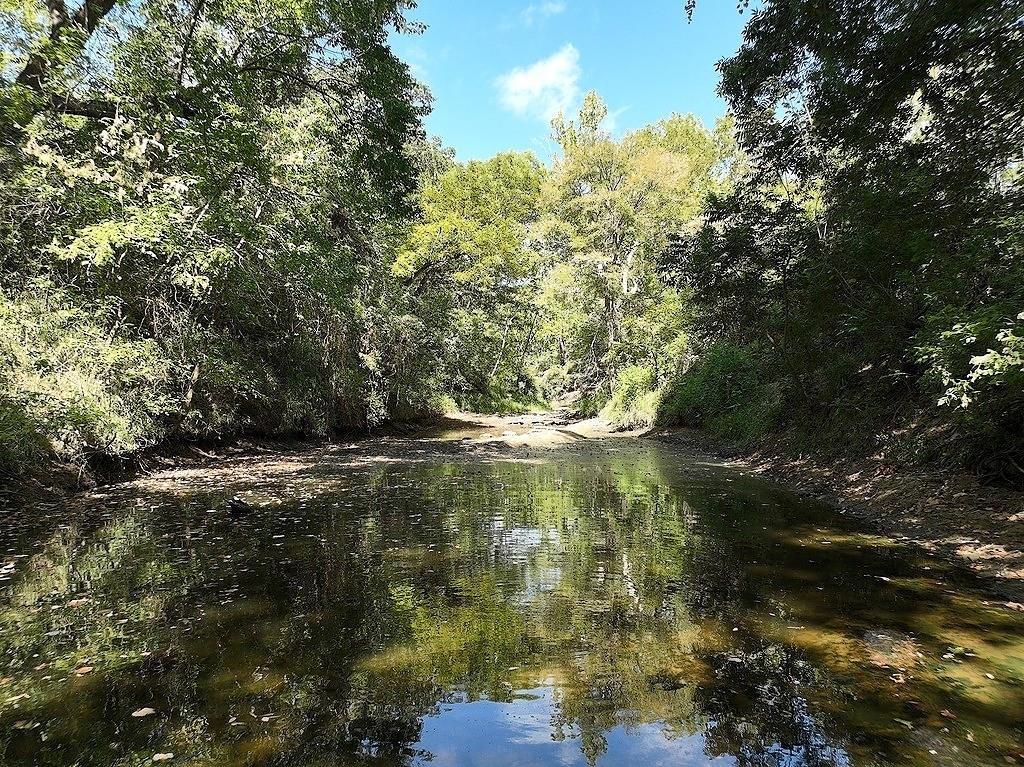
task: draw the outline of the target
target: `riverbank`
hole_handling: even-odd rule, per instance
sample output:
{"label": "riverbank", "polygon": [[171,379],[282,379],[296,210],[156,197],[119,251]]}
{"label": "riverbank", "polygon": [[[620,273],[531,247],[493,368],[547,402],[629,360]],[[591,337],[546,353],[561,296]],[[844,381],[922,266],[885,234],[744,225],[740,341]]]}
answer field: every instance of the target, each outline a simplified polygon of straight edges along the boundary
{"label": "riverbank", "polygon": [[[201,478],[209,471],[220,474],[244,459],[250,472],[330,447],[357,452],[372,451],[379,457],[396,459],[430,445],[429,454],[454,458],[484,453],[492,458],[555,449],[586,453],[598,449],[599,441],[607,439],[651,439],[765,477],[799,493],[834,504],[896,540],[916,544],[969,568],[989,581],[992,591],[1012,602],[1024,605],[1024,493],[985,486],[969,475],[896,466],[876,458],[831,462],[809,456],[793,456],[777,444],[766,443],[749,450],[717,442],[706,434],[688,430],[621,431],[600,418],[580,420],[564,409],[550,412],[511,416],[457,413],[427,422],[394,426],[373,437],[330,443],[310,443],[276,440],[241,440],[219,445],[186,445],[147,457],[110,480],[159,475],[180,470]],[[13,506],[20,499],[67,495],[74,485],[69,476],[61,482],[5,488],[2,500]]]}
{"label": "riverbank", "polygon": [[994,592],[1010,600],[1024,610],[1024,556],[1024,493],[983,485],[972,475],[896,465],[876,457],[831,461],[806,455],[794,456],[779,443],[766,442],[750,449],[724,444],[700,432],[676,429],[652,431],[645,436],[716,458],[732,466],[761,475],[795,491],[832,504],[876,526],[880,532],[901,541],[914,543],[966,566],[987,580]]}

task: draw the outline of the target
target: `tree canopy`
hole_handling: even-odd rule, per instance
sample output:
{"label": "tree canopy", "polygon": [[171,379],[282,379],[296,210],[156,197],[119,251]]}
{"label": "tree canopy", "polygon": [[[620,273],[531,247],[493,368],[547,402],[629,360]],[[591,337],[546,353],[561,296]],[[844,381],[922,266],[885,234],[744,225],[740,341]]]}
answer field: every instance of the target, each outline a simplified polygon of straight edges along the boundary
{"label": "tree canopy", "polygon": [[767,378],[778,380],[790,405],[803,412],[845,408],[860,412],[864,425],[843,424],[868,439],[885,423],[919,417],[932,426],[931,448],[958,462],[965,459],[989,476],[1024,478],[1024,371],[1019,364],[1020,313],[1024,305],[1021,241],[1022,80],[1006,76],[1022,61],[1021,3],[1014,1],[934,4],[907,0],[848,0],[827,5],[811,1],[765,3],[749,20],[739,52],[721,63],[721,93],[728,99],[747,166],[729,193],[712,196],[701,232],[679,240],[664,261],[665,271],[691,290],[704,337],[742,343],[762,358]]}
{"label": "tree canopy", "polygon": [[43,455],[79,466],[124,458],[161,442],[224,437],[242,433],[326,435],[455,406],[508,411],[564,403],[623,424],[684,423],[749,440],[782,431],[859,450],[885,449],[975,469],[995,481],[1024,479],[1024,323],[1021,148],[1024,144],[1022,78],[1005,76],[1024,60],[1021,0],[935,4],[916,0],[767,0],[751,10],[740,49],[719,65],[729,112],[712,127],[681,113],[617,136],[607,131],[608,108],[595,92],[552,122],[553,158],[510,152],[465,164],[422,128],[431,96],[390,48],[391,34],[419,32],[405,0],[222,2],[9,0],[0,4],[4,29],[0,91],[0,463],[18,472]]}

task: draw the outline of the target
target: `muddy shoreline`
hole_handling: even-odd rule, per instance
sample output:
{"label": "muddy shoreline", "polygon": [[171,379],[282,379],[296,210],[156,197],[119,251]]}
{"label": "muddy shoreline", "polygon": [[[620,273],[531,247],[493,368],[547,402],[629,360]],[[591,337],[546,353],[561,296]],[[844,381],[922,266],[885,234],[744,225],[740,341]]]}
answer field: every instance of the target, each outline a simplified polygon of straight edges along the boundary
{"label": "muddy shoreline", "polygon": [[[894,466],[876,458],[832,462],[809,456],[791,456],[780,445],[766,444],[747,449],[726,445],[705,434],[685,429],[622,432],[600,419],[579,420],[566,410],[518,416],[488,416],[462,413],[418,424],[396,425],[374,436],[327,441],[243,439],[220,445],[184,446],[156,455],[99,485],[109,487],[177,471],[218,473],[241,463],[261,464],[307,458],[320,453],[322,461],[332,463],[338,450],[351,454],[373,452],[397,458],[429,446],[429,452],[470,459],[475,455],[516,460],[537,451],[560,450],[584,451],[606,439],[648,439],[770,479],[792,491],[835,505],[891,538],[921,546],[980,575],[995,594],[1024,610],[1024,493],[984,486],[970,475]],[[0,505],[9,509],[39,499],[73,499],[66,482],[49,487],[37,481],[26,487],[9,486],[0,493]]]}
{"label": "muddy shoreline", "polygon": [[827,502],[875,527],[879,532],[902,542],[916,544],[978,573],[991,591],[1019,610],[1024,610],[1024,493],[985,485],[969,474],[896,466],[878,458],[830,461],[810,456],[793,456],[780,445],[768,443],[750,449],[726,445],[705,434],[689,430],[654,430],[644,436],[767,478],[795,492]]}

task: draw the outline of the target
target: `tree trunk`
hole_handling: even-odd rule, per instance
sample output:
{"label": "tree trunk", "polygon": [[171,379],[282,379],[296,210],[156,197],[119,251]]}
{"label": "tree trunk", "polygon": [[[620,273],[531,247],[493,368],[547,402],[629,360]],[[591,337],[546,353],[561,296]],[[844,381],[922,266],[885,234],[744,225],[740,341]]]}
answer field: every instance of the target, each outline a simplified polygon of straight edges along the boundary
{"label": "tree trunk", "polygon": [[64,43],[67,33],[78,27],[86,33],[82,36],[80,50],[83,49],[94,30],[115,4],[117,0],[86,0],[73,15],[69,16],[62,0],[49,0],[48,5],[51,15],[51,23],[48,43],[43,48],[30,56],[25,66],[16,78],[16,82],[41,94],[50,75],[51,61],[47,55]]}

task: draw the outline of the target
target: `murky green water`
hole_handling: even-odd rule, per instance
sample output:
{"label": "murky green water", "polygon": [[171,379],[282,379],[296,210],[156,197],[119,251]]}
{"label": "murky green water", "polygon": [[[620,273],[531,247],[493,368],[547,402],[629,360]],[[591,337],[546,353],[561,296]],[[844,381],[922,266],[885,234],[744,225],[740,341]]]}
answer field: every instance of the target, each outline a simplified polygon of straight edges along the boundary
{"label": "murky green water", "polygon": [[[8,516],[0,533],[0,755],[10,765],[138,765],[171,753],[170,764],[221,765],[840,765],[959,765],[1024,763],[1024,617],[977,590],[970,579],[918,551],[855,532],[858,526],[828,509],[727,470],[701,466],[656,443],[609,442],[596,453],[558,449],[526,460],[467,460],[426,449],[408,455],[363,448],[140,482],[98,496],[81,509],[36,509],[32,516]],[[243,491],[258,510],[234,520],[223,509],[223,499]]]}

